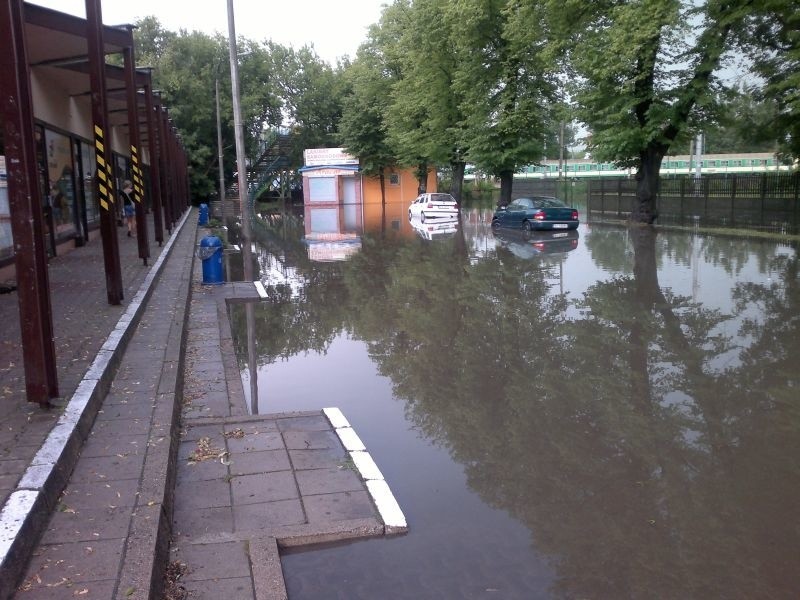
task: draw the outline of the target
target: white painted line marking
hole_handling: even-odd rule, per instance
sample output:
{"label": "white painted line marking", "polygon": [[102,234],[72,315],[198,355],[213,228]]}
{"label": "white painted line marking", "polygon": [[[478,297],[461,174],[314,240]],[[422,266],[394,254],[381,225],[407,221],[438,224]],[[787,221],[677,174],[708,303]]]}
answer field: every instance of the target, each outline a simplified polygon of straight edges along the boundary
{"label": "white painted line marking", "polygon": [[387,529],[387,533],[392,532],[399,532],[407,530],[408,526],[404,515],[390,489],[387,483],[382,480],[371,480],[366,482],[369,491],[375,503]]}
{"label": "white painted line marking", "polygon": [[351,451],[364,451],[366,448],[358,436],[352,428],[346,427],[348,428],[340,428],[335,430],[346,450]]}
{"label": "white painted line marking", "polygon": [[351,426],[339,408],[333,407],[323,408],[323,412],[326,416],[334,429],[349,427]]}
{"label": "white painted line marking", "polygon": [[20,531],[25,520],[31,512],[40,492],[22,490],[24,491],[16,491],[8,498],[0,515],[0,564],[4,564],[12,545]]}
{"label": "white painted line marking", "polygon": [[41,491],[44,487],[52,474],[54,469],[54,464],[42,464],[40,465],[30,465],[25,471],[17,486],[17,490],[30,490]]}
{"label": "white painted line marking", "polygon": [[357,452],[351,452],[350,455],[359,471],[362,477],[365,481],[376,480],[383,480],[384,477],[369,453],[367,452],[355,451]]}
{"label": "white painted line marking", "polygon": [[267,298],[267,293],[265,288],[262,282],[260,281],[255,281],[254,284],[257,291],[260,297],[263,299]]}

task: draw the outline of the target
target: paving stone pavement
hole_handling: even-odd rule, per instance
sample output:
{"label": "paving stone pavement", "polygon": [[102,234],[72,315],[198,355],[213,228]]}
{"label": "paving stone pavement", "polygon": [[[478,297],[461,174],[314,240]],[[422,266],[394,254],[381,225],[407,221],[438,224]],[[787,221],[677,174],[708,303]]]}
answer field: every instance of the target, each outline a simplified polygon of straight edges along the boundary
{"label": "paving stone pavement", "polygon": [[[10,595],[32,545],[44,527],[44,517],[56,501],[58,485],[62,485],[67,474],[54,468],[39,491],[26,491],[24,475],[45,476],[44,465],[37,464],[46,440],[64,432],[59,423],[70,409],[41,409],[38,405],[27,402],[20,336],[18,294],[0,294],[0,419],[0,501],[0,599]],[[117,228],[124,300],[119,306],[108,305],[102,245],[97,231],[87,245],[69,250],[59,246],[58,255],[50,259],[48,266],[59,390],[63,402],[73,397],[91,365],[104,353],[110,357],[112,353],[101,350],[116,333],[126,315],[138,314],[136,307],[142,302],[141,291],[156,272],[154,266],[170,247],[170,232],[164,231],[164,245],[156,243],[151,214],[147,216],[149,257],[146,262],[139,258],[136,238],[124,237],[124,229]],[[86,434],[92,411],[87,410],[58,456],[52,457],[62,470],[73,463],[79,437]],[[37,509],[20,525],[20,514],[31,508]],[[108,383],[106,375],[95,383],[98,392]],[[110,372],[114,365],[107,361],[106,371]],[[117,335],[116,342],[125,341],[123,335]],[[26,504],[27,499],[34,499],[33,507]]]}
{"label": "paving stone pavement", "polygon": [[[26,598],[148,598],[160,588],[160,571],[166,559],[165,533],[168,529],[176,447],[175,435],[182,378],[183,346],[196,232],[194,224],[184,224],[168,245],[171,252],[156,279],[153,271],[140,280],[146,286],[151,277],[149,298],[140,292],[133,296],[132,303],[142,302],[138,317],[129,327],[123,315],[116,327],[124,326],[127,334],[115,336],[113,331],[108,340],[117,338],[121,353],[118,367],[109,366],[109,387],[98,392],[99,411],[70,473],[63,473],[67,485],[57,497],[44,493],[46,507],[36,516],[47,524],[30,558],[15,597]],[[68,413],[80,392],[71,398],[64,413]],[[55,471],[73,466],[56,464]]]}
{"label": "paving stone pavement", "polygon": [[[247,311],[259,297],[254,285],[237,284],[214,287],[194,285],[188,326],[182,431],[178,459],[170,559],[185,572],[181,581],[191,599],[235,598],[245,600],[270,600],[287,598],[278,556],[281,548],[405,532],[405,520],[381,508],[366,486],[367,478],[383,480],[376,467],[373,473],[361,472],[354,462],[352,452],[367,456],[362,445],[339,410],[258,415],[249,412],[234,351],[228,309],[235,304]],[[340,432],[347,430],[356,440],[348,447]],[[395,502],[389,492],[387,503]]]}
{"label": "paving stone pavement", "polygon": [[[186,570],[180,581],[192,598],[286,598],[280,563],[279,548],[405,532],[406,522],[381,474],[339,410],[271,415],[250,415],[234,350],[228,311],[233,304],[260,301],[258,286],[249,283],[203,286],[200,262],[193,259],[198,229],[192,212],[166,244],[156,270],[140,264],[133,239],[123,255],[126,303],[112,308],[106,303],[99,241],[50,262],[59,380],[66,409],[45,411],[24,401],[24,381],[13,341],[16,300],[0,299],[0,314],[6,315],[0,359],[0,384],[6,389],[0,463],[4,507],[0,519],[0,598],[66,598],[139,599],[163,597],[163,570],[169,562]],[[71,426],[69,437],[59,433]]]}

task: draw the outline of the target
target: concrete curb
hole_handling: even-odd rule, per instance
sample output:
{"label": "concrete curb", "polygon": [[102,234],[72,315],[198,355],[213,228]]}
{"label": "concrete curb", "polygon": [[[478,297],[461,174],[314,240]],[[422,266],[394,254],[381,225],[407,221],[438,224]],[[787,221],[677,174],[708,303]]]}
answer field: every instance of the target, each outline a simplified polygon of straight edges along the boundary
{"label": "concrete curb", "polygon": [[145,309],[156,282],[192,210],[184,214],[160,255],[105,342],[66,406],[64,411],[36,454],[0,512],[0,598],[7,598],[13,595],[18,581],[24,572],[32,551],[47,526],[49,514],[53,511],[75,465],[80,452],[104,398],[108,391],[124,351]]}
{"label": "concrete curb", "polygon": [[407,521],[399,505],[379,469],[364,445],[339,408],[329,407],[322,410],[345,448],[363,480],[384,524],[386,535],[406,533],[408,529]]}

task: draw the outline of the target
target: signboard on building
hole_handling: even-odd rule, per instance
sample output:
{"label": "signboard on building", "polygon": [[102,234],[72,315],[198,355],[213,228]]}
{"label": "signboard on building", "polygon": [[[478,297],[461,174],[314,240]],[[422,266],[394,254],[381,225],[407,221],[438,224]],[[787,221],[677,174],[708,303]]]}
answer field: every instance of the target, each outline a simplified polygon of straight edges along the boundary
{"label": "signboard on building", "polygon": [[357,158],[349,154],[342,148],[320,148],[316,149],[308,149],[304,150],[304,165],[308,167],[313,166],[340,165],[358,165],[359,162]]}
{"label": "signboard on building", "polygon": [[319,169],[304,171],[303,176],[311,178],[325,178],[339,176],[351,176],[356,174],[352,170],[348,170],[331,168],[322,168],[324,169]]}

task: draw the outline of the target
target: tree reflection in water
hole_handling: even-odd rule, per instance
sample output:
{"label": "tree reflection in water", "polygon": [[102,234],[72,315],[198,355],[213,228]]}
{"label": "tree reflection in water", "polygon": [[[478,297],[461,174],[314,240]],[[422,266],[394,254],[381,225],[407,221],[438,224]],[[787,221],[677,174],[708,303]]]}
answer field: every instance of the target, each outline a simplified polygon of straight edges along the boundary
{"label": "tree reflection in water", "polygon": [[[530,530],[538,552],[551,556],[557,577],[551,596],[568,598],[790,598],[800,589],[800,532],[797,527],[797,499],[800,494],[800,374],[800,281],[796,251],[779,253],[767,243],[660,234],[646,227],[620,231],[596,229],[583,237],[595,263],[618,274],[610,277],[600,270],[586,274],[595,279],[580,299],[553,292],[554,260],[522,260],[500,247],[475,261],[463,235],[436,243],[365,236],[362,251],[345,263],[321,267],[297,257],[293,266],[304,284],[300,295],[291,297],[278,287],[271,290],[273,300],[258,307],[255,326],[260,364],[308,350],[322,351],[342,330],[365,343],[381,374],[391,379],[395,397],[405,402],[407,418],[465,467],[469,484],[487,504],[507,511]],[[690,264],[700,257],[691,243],[700,244],[703,264],[716,265],[734,278],[754,255],[765,278],[719,289],[720,302],[702,304],[658,284],[664,263]],[[241,314],[233,312],[234,332],[244,325]]]}

